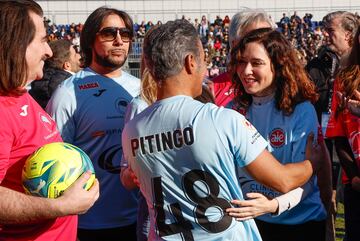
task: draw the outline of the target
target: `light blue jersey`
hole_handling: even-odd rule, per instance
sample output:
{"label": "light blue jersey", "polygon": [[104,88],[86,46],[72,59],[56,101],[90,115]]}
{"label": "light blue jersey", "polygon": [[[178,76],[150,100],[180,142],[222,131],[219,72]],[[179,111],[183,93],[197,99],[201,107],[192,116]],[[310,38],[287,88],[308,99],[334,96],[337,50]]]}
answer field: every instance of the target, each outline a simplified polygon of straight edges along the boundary
{"label": "light blue jersey", "polygon": [[137,96],[130,102],[128,107],[127,108],[125,115],[125,123],[126,123],[130,120],[136,115],[140,113],[145,109],[149,106],[148,105],[141,97],[142,96]]}
{"label": "light blue jersey", "polygon": [[99,75],[88,68],[86,68],[70,78],[64,81],[55,92],[46,109],[55,120],[65,142],[71,143],[83,149],[90,157],[94,165],[96,175],[100,182],[100,196],[98,200],[90,210],[85,214],[79,216],[79,227],[85,229],[100,229],[120,227],[130,225],[136,223],[137,209],[137,191],[128,192],[122,185],[119,177],[120,169],[120,163],[122,152],[121,133],[123,129],[125,112],[128,104],[133,98],[139,94],[140,84],[140,80],[122,71],[121,77],[115,78],[109,78]]}
{"label": "light blue jersey", "polygon": [[[264,102],[255,97],[253,102],[246,114],[246,118],[253,124],[260,133],[268,142],[267,148],[282,164],[300,162],[305,159],[305,151],[307,138],[311,131],[317,137],[318,123],[316,113],[312,104],[308,101],[298,104],[292,114],[288,116],[284,115],[283,112],[276,109],[274,97]],[[278,216],[274,216],[268,214],[258,217],[260,220],[271,223],[284,224],[299,224],[311,221],[318,221],[326,219],[326,212],[320,198],[320,193],[317,184],[317,179],[314,175],[303,188],[307,189],[300,203],[288,211],[284,212]],[[282,194],[260,184],[255,181],[241,169],[239,171],[239,178],[244,194],[250,192],[256,192],[261,193],[271,198],[278,197]]]}
{"label": "light blue jersey", "polygon": [[[148,240],[149,229],[150,225],[149,214],[147,204],[145,199],[141,193],[139,193],[139,197],[138,201],[139,205],[138,207],[137,226],[137,240],[139,241],[144,240]],[[139,97],[134,98],[129,104],[126,111],[125,118],[125,123],[132,119],[138,114],[148,107],[148,104],[140,97],[142,96],[137,96]],[[128,161],[123,158],[122,157],[121,166],[123,167],[127,167],[128,165]]]}
{"label": "light blue jersey", "polygon": [[158,101],[143,111],[126,124],[122,135],[124,156],[141,183],[140,189],[146,200],[149,210],[151,225],[150,229],[149,240],[211,240],[257,241],[262,239],[253,220],[239,222],[224,213],[225,209],[231,207],[230,201],[236,199],[244,200],[236,173],[236,167],[243,167],[250,164],[266,147],[267,143],[250,123],[241,115],[232,110],[217,107],[213,104],[203,104],[187,96],[176,96]]}

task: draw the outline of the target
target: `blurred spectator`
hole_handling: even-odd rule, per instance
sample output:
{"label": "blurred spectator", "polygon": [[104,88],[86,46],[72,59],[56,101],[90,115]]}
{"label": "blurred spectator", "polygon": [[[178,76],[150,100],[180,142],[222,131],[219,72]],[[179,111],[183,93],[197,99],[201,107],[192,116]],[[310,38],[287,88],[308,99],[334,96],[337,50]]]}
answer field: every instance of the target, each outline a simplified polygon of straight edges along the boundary
{"label": "blurred spectator", "polygon": [[[353,39],[359,23],[358,22],[357,16],[349,12],[341,11],[338,11],[327,14],[323,19],[323,23],[328,39],[327,47],[322,48],[317,57],[310,61],[306,68],[315,84],[320,95],[319,99],[315,104],[316,111],[324,133],[328,125],[328,121],[330,116],[333,91],[333,85],[339,66],[339,59],[344,58],[351,48]],[[335,147],[341,164],[345,170],[350,166],[352,161],[350,157],[352,154],[350,150],[349,144],[346,138],[335,138]],[[333,182],[333,205],[331,211],[333,216],[329,220],[334,226],[334,222],[336,211],[336,189],[337,183]],[[325,139],[332,160],[333,144],[333,140],[329,139]],[[343,175],[343,183],[348,185],[349,181],[346,175]],[[333,172],[333,181],[337,180],[338,172]],[[333,162],[333,170],[338,170],[337,166]],[[334,229],[331,237],[334,240]],[[344,206],[348,205],[345,201]]]}
{"label": "blurred spectator", "polygon": [[[338,150],[338,139],[347,140],[348,146],[343,146],[342,151],[347,153],[349,159],[347,165],[343,167],[348,179],[344,189],[344,201],[345,223],[345,241],[358,241],[360,236],[360,209],[359,205],[360,201],[360,155],[359,157],[360,145],[359,134],[360,126],[359,117],[354,115],[347,110],[349,98],[353,98],[359,95],[360,81],[360,30],[359,19],[357,19],[358,24],[357,33],[353,39],[354,41],[351,51],[346,56],[346,61],[342,61],[342,65],[340,70],[334,83],[334,91],[331,106],[331,114],[328,127],[326,134],[330,137],[335,139],[335,145]],[[335,97],[340,91],[342,94],[342,98]],[[351,20],[348,15],[346,21]]]}
{"label": "blurred spectator", "polygon": [[29,92],[32,97],[38,102],[41,107],[45,109],[46,106],[53,93],[59,84],[64,80],[68,78],[80,70],[80,56],[75,50],[73,45],[69,41],[65,40],[55,40],[57,41],[50,42],[49,45],[53,53],[53,56],[45,61],[44,74],[42,79],[31,83],[31,88]]}
{"label": "blurred spectator", "polygon": [[207,36],[208,30],[208,22],[205,15],[203,15],[201,20],[199,30],[200,38],[203,38]]}
{"label": "blurred spectator", "polygon": [[197,17],[196,19],[195,17],[194,22],[194,24],[193,24],[195,28],[195,29],[199,31],[200,24]]}
{"label": "blurred spectator", "polygon": [[213,64],[209,72],[209,77],[212,78],[213,78],[219,75],[220,74],[219,69],[217,65]]}
{"label": "blurred spectator", "polygon": [[230,23],[230,19],[228,15],[226,15],[223,21],[223,25],[224,27],[228,27]]}
{"label": "blurred spectator", "polygon": [[284,26],[282,25],[287,25],[291,22],[290,21],[289,17],[286,16],[286,13],[283,13],[283,16],[280,20],[280,25]]}
{"label": "blurred spectator", "polygon": [[292,23],[295,19],[296,23],[299,23],[297,24],[301,23],[301,18],[297,15],[297,11],[294,11],[294,13],[291,17],[290,20]]}
{"label": "blurred spectator", "polygon": [[215,20],[214,23],[215,24],[219,26],[223,26],[223,20],[219,17],[221,16],[217,15]]}
{"label": "blurred spectator", "polygon": [[312,22],[311,22],[313,15],[310,13],[305,13],[305,16],[303,18],[304,22],[309,26],[311,27],[312,26]]}
{"label": "blurred spectator", "polygon": [[143,20],[138,28],[137,35],[138,38],[144,38],[146,32],[145,23]]}
{"label": "blurred spectator", "polygon": [[153,21],[148,21],[148,22],[145,26],[145,30],[146,32],[154,26],[155,25],[151,22]]}
{"label": "blurred spectator", "polygon": [[221,40],[220,42],[220,38],[216,38],[215,42],[213,46],[216,51],[219,51],[221,49],[222,45]]}

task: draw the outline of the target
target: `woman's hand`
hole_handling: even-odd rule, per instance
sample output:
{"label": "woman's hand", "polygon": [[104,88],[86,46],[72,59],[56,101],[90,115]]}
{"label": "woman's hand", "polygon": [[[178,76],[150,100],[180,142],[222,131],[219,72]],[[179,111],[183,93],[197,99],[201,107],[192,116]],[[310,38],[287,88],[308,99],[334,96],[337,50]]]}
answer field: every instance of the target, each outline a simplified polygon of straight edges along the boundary
{"label": "woman's hand", "polygon": [[249,193],[246,195],[250,200],[234,200],[230,202],[234,205],[237,205],[238,207],[229,208],[225,210],[230,216],[234,217],[238,221],[242,221],[254,218],[261,215],[269,213],[275,213],[278,208],[278,201],[275,199],[269,199],[262,194],[258,193]]}

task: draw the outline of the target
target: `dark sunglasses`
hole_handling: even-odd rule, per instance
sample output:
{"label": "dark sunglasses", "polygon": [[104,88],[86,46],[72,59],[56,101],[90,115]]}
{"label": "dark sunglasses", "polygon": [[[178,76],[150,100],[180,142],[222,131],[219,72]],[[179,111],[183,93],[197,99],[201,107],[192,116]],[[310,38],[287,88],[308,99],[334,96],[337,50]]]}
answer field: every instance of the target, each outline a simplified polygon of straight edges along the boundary
{"label": "dark sunglasses", "polygon": [[125,42],[130,42],[132,39],[132,33],[129,29],[125,28],[111,27],[107,27],[102,29],[96,33],[100,36],[103,41],[112,41],[116,39],[117,35],[118,31],[119,33],[122,41]]}

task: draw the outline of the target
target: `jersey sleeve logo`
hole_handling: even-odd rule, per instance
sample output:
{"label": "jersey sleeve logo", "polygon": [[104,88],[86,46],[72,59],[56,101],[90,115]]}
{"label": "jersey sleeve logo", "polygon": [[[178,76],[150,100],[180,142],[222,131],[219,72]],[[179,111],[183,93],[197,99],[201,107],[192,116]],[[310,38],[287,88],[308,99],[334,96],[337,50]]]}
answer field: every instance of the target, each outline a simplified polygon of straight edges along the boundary
{"label": "jersey sleeve logo", "polygon": [[278,148],[284,145],[285,143],[285,134],[284,130],[280,128],[275,128],[277,129],[273,129],[269,135],[269,138],[271,146],[275,148]]}
{"label": "jersey sleeve logo", "polygon": [[27,112],[28,106],[29,105],[25,105],[21,107],[22,111],[21,113],[20,111],[20,116],[23,116],[24,117],[28,115],[28,110]]}
{"label": "jersey sleeve logo", "polygon": [[248,120],[244,119],[243,123],[246,128],[250,130],[257,130],[255,128]]}
{"label": "jersey sleeve logo", "polygon": [[51,118],[40,112],[39,114],[39,118],[44,127],[50,132],[54,131],[53,130],[53,123]]}

